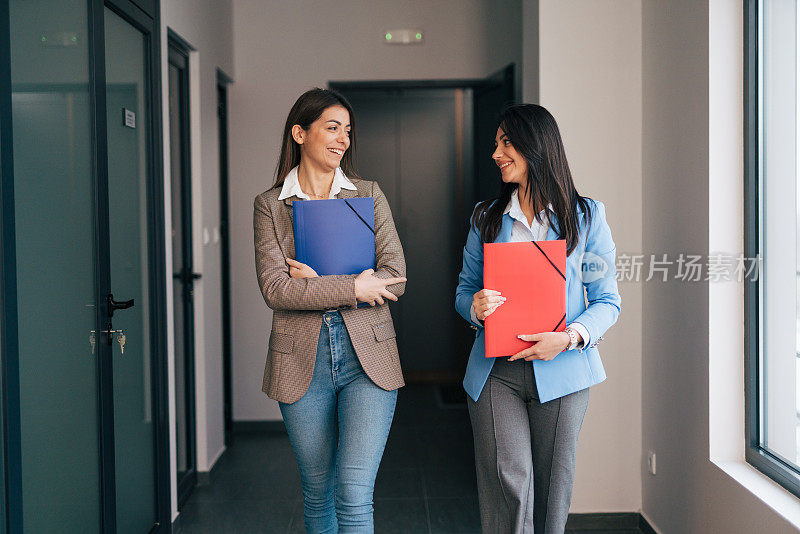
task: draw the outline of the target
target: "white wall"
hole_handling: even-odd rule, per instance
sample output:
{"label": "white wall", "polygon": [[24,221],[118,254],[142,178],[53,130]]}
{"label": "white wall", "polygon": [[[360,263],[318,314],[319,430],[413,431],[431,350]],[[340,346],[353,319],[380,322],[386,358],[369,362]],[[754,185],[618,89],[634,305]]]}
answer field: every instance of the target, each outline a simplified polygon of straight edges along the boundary
{"label": "white wall", "polygon": [[[798,523],[799,501],[743,462],[743,338],[741,286],[671,281],[645,284],[643,312],[643,358],[642,369],[643,451],[657,451],[658,475],[650,476],[642,465],[643,512],[654,527],[665,533],[748,532],[793,532],[797,530],[784,516]],[[676,0],[668,3],[655,0],[644,0],[642,12],[643,100],[643,246],[646,253],[686,253],[708,255],[710,251],[735,253],[742,251],[742,64],[742,4],[735,0]]]}
{"label": "white wall", "polygon": [[[539,0],[539,102],[553,114],[559,125],[573,177],[580,194],[604,201],[618,254],[637,254],[642,248],[641,98],[641,2],[637,0],[609,0],[601,2],[587,2],[580,0]],[[608,332],[599,346],[608,377],[605,382],[592,388],[588,412],[580,434],[572,512],[638,511],[641,506],[641,333],[642,289],[639,283],[621,282],[622,312],[618,321]],[[526,86],[525,95],[536,93]]]}
{"label": "white wall", "polygon": [[[234,0],[234,34],[236,81],[230,91],[231,254],[233,373],[233,414],[236,421],[281,419],[277,405],[260,391],[272,315],[260,293],[255,277],[252,219],[253,198],[271,186],[279,152],[281,130],[291,105],[304,90],[336,80],[479,78],[521,59],[520,1],[494,2],[487,0],[394,1],[390,0],[326,2],[316,0],[284,1]],[[418,46],[393,46],[384,44],[384,30],[398,28],[422,28],[426,43]]]}
{"label": "white wall", "polygon": [[[221,259],[219,243],[212,239],[204,244],[203,233],[213,236],[219,229],[219,166],[216,77],[216,69],[220,68],[229,76],[234,76],[231,4],[229,0],[172,0],[161,2],[162,70],[162,105],[164,112],[164,164],[167,258],[171,258],[170,157],[169,145],[167,28],[171,28],[195,49],[190,55],[191,151],[194,269],[203,275],[195,284],[195,365],[197,433],[197,469],[207,472],[224,449],[224,436],[221,325]],[[168,353],[170,396],[170,427],[172,487],[172,509],[177,510],[175,476],[175,408],[173,396],[174,366],[172,315],[172,280],[171,265],[167,265]]]}

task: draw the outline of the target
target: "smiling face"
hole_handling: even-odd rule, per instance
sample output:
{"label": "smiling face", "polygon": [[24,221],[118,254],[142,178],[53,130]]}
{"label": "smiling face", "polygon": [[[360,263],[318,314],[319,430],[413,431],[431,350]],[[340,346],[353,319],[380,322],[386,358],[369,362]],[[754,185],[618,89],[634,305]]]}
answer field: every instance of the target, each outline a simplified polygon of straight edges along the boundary
{"label": "smiling face", "polygon": [[498,127],[495,142],[496,148],[492,156],[493,159],[500,169],[502,181],[506,183],[516,183],[524,187],[527,182],[528,165],[526,160],[514,147],[511,141],[502,129],[502,127]]}
{"label": "smiling face", "polygon": [[331,172],[339,166],[343,156],[350,146],[350,116],[347,110],[341,106],[332,106],[325,109],[317,120],[312,123],[306,131],[299,125],[294,125],[292,129],[292,135],[295,141],[301,146],[301,159],[324,172]]}

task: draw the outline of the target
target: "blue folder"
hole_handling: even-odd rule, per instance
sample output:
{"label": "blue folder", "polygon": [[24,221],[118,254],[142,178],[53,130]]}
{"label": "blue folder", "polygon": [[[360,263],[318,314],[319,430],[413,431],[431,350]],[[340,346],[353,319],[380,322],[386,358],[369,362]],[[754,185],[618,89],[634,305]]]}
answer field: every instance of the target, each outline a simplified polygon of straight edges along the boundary
{"label": "blue folder", "polygon": [[344,199],[331,199],[293,202],[293,220],[296,260],[313,268],[318,275],[358,274],[367,269],[375,269],[375,238],[374,197],[356,197]]}

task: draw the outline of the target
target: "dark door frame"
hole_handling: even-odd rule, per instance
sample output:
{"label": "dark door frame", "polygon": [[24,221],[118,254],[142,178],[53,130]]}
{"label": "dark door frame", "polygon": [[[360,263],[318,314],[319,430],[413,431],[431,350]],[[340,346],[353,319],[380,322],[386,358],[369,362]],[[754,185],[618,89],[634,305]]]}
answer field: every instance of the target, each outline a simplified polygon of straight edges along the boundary
{"label": "dark door frame", "polygon": [[22,532],[22,485],[21,468],[19,358],[17,308],[16,247],[13,152],[10,52],[10,2],[0,2],[0,225],[0,243],[2,258],[0,266],[0,300],[2,304],[0,328],[0,378],[2,385],[0,392],[0,411],[2,444],[0,448],[2,455],[2,516],[3,524],[0,531],[11,533]]}
{"label": "dark door frame", "polygon": [[[195,332],[193,294],[193,282],[202,276],[193,271],[192,220],[192,193],[190,119],[189,67],[189,53],[193,48],[168,27],[168,63],[180,69],[179,98],[181,109],[180,139],[181,153],[181,174],[180,185],[182,236],[182,272],[173,274],[173,283],[180,283],[183,289],[182,296],[184,322],[183,337],[184,352],[186,356],[184,364],[186,419],[187,458],[188,468],[186,474],[177,481],[178,507],[182,506],[197,483],[196,408],[195,371]],[[175,176],[171,183],[175,186]]]}
{"label": "dark door frame", "polygon": [[[111,329],[106,298],[111,292],[110,269],[106,110],[104,8],[108,7],[144,34],[146,41],[146,79],[151,82],[145,97],[149,112],[148,150],[149,158],[148,231],[151,259],[148,272],[153,290],[150,313],[152,330],[151,346],[154,417],[155,502],[156,518],[151,533],[168,532],[171,527],[167,377],[166,368],[166,309],[164,259],[164,208],[161,105],[160,21],[158,0],[87,0],[92,146],[92,159],[95,205],[94,225],[98,241],[96,255],[97,275],[95,291],[96,331]],[[0,400],[2,415],[3,491],[6,533],[22,532],[22,510],[20,428],[19,354],[17,320],[16,263],[10,62],[10,10],[8,2],[0,2],[0,188],[2,265],[0,287],[2,302],[2,396]],[[101,524],[103,532],[110,534],[116,532],[115,461],[113,418],[113,376],[111,346],[98,342],[98,438],[100,449]]]}
{"label": "dark door frame", "polygon": [[229,219],[228,135],[228,125],[227,86],[234,81],[218,68],[217,73],[217,106],[219,149],[219,179],[221,271],[222,350],[223,370],[224,443],[226,447],[231,444],[233,419],[232,412],[232,352],[231,347],[230,262]]}

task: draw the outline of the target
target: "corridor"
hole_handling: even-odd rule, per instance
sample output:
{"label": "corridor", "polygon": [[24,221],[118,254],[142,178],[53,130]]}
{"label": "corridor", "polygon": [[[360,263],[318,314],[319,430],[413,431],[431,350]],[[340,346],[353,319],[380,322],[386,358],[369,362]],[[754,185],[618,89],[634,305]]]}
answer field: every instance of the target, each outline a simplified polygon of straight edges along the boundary
{"label": "corridor", "polygon": [[[471,428],[465,404],[465,395],[459,386],[447,387],[412,385],[400,389],[394,421],[376,483],[375,498],[375,533],[480,533]],[[304,533],[299,472],[286,433],[280,430],[259,432],[239,432],[213,472],[211,485],[196,487],[181,511],[176,530],[177,534]],[[567,532],[602,534],[643,532],[634,527],[624,530],[567,529]],[[571,515],[568,527],[587,523],[586,518]]]}

